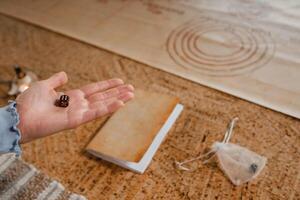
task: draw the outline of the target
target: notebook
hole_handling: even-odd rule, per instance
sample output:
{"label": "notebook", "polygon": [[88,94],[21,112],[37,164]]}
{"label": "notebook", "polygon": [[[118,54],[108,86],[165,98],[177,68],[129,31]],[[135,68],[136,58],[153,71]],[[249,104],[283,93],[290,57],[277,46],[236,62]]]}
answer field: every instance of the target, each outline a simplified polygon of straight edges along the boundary
{"label": "notebook", "polygon": [[98,157],[138,173],[143,173],[150,163],[154,155],[170,129],[180,114],[184,107],[179,102],[179,98],[159,93],[137,90],[135,93],[135,98],[115,113],[112,116],[95,136],[87,146],[86,150],[90,153]]}

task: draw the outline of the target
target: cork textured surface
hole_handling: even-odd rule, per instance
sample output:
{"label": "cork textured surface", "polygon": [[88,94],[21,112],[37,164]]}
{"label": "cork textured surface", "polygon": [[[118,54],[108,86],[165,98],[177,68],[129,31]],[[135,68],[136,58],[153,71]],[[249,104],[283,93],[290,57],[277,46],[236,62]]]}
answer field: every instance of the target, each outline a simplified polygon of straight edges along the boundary
{"label": "cork textured surface", "polygon": [[[136,174],[117,166],[96,158],[84,152],[84,147],[105,122],[108,118],[103,118],[71,130],[65,131],[52,136],[23,145],[23,159],[60,182],[71,191],[85,196],[89,199],[233,199],[300,199],[300,122],[296,119],[270,110],[178,77],[103,50],[26,23],[0,15],[0,79],[7,79],[13,75],[11,65],[16,63],[27,66],[42,78],[46,78],[56,72],[63,70],[69,74],[69,83],[61,90],[74,88],[90,82],[115,77],[119,77],[141,89],[178,96],[185,108],[178,120],[159,149],[148,169],[143,175]],[[240,118],[234,131],[232,142],[248,148],[268,158],[268,162],[266,167],[258,178],[252,182],[238,187],[233,186],[220,170],[215,162],[205,165],[194,163],[197,168],[192,172],[182,172],[175,169],[173,165],[174,160],[181,160],[201,154],[209,148],[214,141],[222,139],[228,122],[235,116]],[[0,96],[4,95],[6,87],[3,83],[0,87]],[[0,101],[1,105],[5,105],[7,99],[3,97]]]}

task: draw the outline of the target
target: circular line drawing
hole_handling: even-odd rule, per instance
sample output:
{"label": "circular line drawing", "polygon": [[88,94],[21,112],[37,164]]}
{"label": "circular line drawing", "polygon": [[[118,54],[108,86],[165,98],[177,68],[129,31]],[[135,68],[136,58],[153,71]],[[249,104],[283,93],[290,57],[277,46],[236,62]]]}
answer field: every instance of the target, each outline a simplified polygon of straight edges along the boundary
{"label": "circular line drawing", "polygon": [[[187,52],[190,51],[191,54],[194,54],[193,50],[192,52],[191,49],[189,47],[189,43],[187,43],[188,47],[185,46],[184,40],[186,40],[186,38],[184,38],[182,42],[183,47],[182,51],[183,49],[183,52],[185,55],[186,56],[190,58],[190,57]],[[218,58],[216,56],[213,60],[213,61],[218,62],[223,62],[222,65],[225,65],[226,63],[225,64],[223,60],[216,59]],[[252,49],[252,45],[250,50],[249,48],[249,52],[248,50],[247,53],[250,52],[251,52],[250,58],[252,55],[253,57],[253,52],[251,51]],[[199,62],[207,65],[213,65],[207,62]],[[227,58],[227,60],[234,60],[232,59],[234,58],[231,57]],[[201,58],[204,59],[208,61],[212,60],[207,58]],[[255,48],[255,51],[257,51],[257,48]],[[198,56],[201,57],[201,55]],[[192,60],[194,59],[192,58],[191,58]],[[240,56],[239,57],[242,59]],[[233,63],[228,63],[231,64]],[[255,45],[254,47],[256,47]],[[240,53],[239,51],[238,53]]]}
{"label": "circular line drawing", "polygon": [[[234,55],[239,52],[239,50],[242,50],[243,48],[243,42],[242,38],[238,35],[239,34],[233,33],[242,45],[240,47],[238,50],[232,53],[228,55],[210,55],[201,50],[196,43],[197,43],[199,39],[200,41],[201,35],[197,35],[196,37],[189,37],[188,42],[190,45],[190,41],[191,42],[193,43],[193,47],[198,51],[199,51],[203,54],[207,56],[222,57],[226,57],[232,55]],[[204,34],[210,31],[204,31],[206,32],[202,32],[201,34]],[[211,30],[214,31],[218,31],[217,29],[215,30]],[[191,41],[189,40],[191,39],[194,41]]]}
{"label": "circular line drawing", "polygon": [[[218,57],[227,57],[226,61],[227,60],[228,60],[228,56],[239,56],[238,54],[242,52],[241,51],[245,49],[245,44],[244,39],[239,36],[241,35],[234,33],[236,32],[232,32],[233,35],[237,36],[240,42],[239,46],[240,46],[239,50],[236,51],[228,55],[218,56],[214,55],[214,56],[211,57],[213,58],[212,60],[218,61],[221,59],[216,60],[217,58]],[[196,50],[200,51],[200,52],[208,57],[209,56],[212,56],[200,50],[198,45],[194,42],[193,45],[196,49]],[[201,35],[197,35],[196,39],[194,36],[194,40],[198,39],[199,39]],[[247,48],[245,52],[251,52],[251,49]],[[190,38],[192,37],[189,37],[188,40],[188,44],[190,47]],[[209,31],[204,31],[206,32],[210,32],[215,30],[207,30]],[[221,32],[224,29],[222,28],[218,30]],[[247,36],[250,41],[251,39],[247,34]],[[191,51],[192,54],[195,54],[195,52]],[[233,60],[231,59],[233,58],[229,57],[229,59]],[[206,59],[209,60],[208,58]],[[200,34],[202,34],[201,32]]]}
{"label": "circular line drawing", "polygon": [[209,18],[204,17],[199,20],[190,21],[174,29],[170,34],[166,43],[167,51],[171,59],[177,64],[185,69],[200,72],[200,73],[212,76],[231,76],[243,74],[252,71],[261,67],[268,63],[275,53],[275,45],[272,39],[268,33],[262,30],[226,23]]}

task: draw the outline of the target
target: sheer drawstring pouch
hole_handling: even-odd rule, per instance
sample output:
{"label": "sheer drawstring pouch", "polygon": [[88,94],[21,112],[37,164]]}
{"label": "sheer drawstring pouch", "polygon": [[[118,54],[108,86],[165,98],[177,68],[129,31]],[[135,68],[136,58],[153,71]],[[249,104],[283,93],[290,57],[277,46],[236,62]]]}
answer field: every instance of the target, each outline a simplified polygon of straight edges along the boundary
{"label": "sheer drawstring pouch", "polygon": [[234,118],[230,123],[225,134],[225,136],[222,142],[216,142],[212,145],[211,150],[207,153],[191,159],[181,162],[175,161],[177,168],[181,170],[190,171],[190,169],[184,165],[188,163],[198,160],[203,160],[203,163],[207,163],[212,157],[216,156],[218,160],[219,166],[225,174],[230,180],[234,185],[240,185],[247,182],[252,180],[259,175],[262,170],[266,165],[267,159],[248,149],[235,144],[229,143],[229,141],[232,135],[233,128],[238,118]]}

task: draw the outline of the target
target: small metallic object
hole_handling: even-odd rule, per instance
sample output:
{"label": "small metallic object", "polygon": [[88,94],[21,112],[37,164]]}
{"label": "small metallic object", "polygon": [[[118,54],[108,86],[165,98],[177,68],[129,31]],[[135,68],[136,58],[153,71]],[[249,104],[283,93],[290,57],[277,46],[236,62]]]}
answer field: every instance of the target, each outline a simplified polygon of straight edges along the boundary
{"label": "small metallic object", "polygon": [[61,95],[59,100],[58,98],[55,103],[56,106],[59,107],[68,107],[69,103],[69,96],[65,95]]}
{"label": "small metallic object", "polygon": [[250,170],[254,175],[256,172],[258,167],[257,164],[253,163],[250,165]]}

